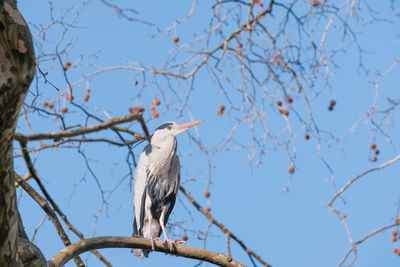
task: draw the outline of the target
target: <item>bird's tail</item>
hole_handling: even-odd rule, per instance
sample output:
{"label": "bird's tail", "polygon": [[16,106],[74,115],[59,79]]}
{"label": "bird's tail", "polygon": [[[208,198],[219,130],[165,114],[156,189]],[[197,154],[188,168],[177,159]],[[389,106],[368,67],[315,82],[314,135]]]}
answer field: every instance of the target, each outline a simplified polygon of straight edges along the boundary
{"label": "bird's tail", "polygon": [[[146,258],[148,258],[148,254],[150,253],[150,250],[139,249],[135,249],[131,248],[131,253],[132,253],[136,256],[141,258],[142,260]],[[136,228],[134,228],[134,231],[132,235],[134,237],[142,237],[142,236],[137,234],[136,232]]]}
{"label": "bird's tail", "polygon": [[131,252],[134,253],[135,256],[140,257],[143,261],[143,259],[148,258],[148,254],[151,252],[149,250],[137,249],[131,249]]}

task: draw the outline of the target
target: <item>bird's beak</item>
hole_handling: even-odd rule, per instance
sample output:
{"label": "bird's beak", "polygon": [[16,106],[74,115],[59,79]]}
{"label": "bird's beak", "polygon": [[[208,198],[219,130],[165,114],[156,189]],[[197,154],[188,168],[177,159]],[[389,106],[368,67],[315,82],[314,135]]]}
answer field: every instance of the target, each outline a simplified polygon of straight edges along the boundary
{"label": "bird's beak", "polygon": [[181,124],[176,126],[175,128],[177,131],[177,133],[180,133],[188,129],[189,128],[194,126],[202,122],[204,120],[197,120],[199,121],[195,121]]}

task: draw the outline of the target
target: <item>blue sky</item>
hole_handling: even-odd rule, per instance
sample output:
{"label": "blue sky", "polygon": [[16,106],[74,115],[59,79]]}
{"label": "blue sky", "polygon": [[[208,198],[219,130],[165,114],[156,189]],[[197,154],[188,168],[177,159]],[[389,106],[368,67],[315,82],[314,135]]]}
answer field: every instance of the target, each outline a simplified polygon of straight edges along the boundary
{"label": "blue sky", "polygon": [[[116,70],[99,75],[73,88],[75,97],[86,107],[103,119],[128,114],[128,107],[140,105],[149,108],[152,98],[166,99],[169,106],[163,101],[158,108],[161,118],[154,119],[148,110],[143,114],[151,131],[164,121],[173,120],[179,122],[202,119],[203,123],[178,137],[182,168],[182,183],[202,206],[210,205],[212,215],[245,242],[247,246],[273,266],[337,266],[350,247],[345,228],[338,218],[326,206],[337,189],[361,172],[398,156],[399,131],[398,127],[399,113],[395,108],[381,126],[386,136],[364,117],[352,132],[352,127],[370,108],[374,101],[376,92],[373,82],[399,58],[399,41],[398,20],[387,4],[377,5],[369,0],[370,7],[378,11],[376,17],[389,20],[370,24],[368,10],[364,4],[358,11],[359,19],[349,20],[363,50],[363,61],[369,73],[360,68],[358,52],[354,41],[346,38],[342,52],[335,57],[336,66],[330,65],[329,86],[325,86],[324,80],[318,80],[304,90],[310,95],[314,118],[320,130],[321,146],[317,141],[318,134],[312,130],[310,140],[304,140],[305,130],[290,109],[289,119],[293,132],[293,140],[285,128],[286,122],[269,100],[280,98],[280,89],[265,83],[269,95],[264,99],[262,90],[255,90],[256,107],[265,107],[270,135],[260,146],[251,147],[252,139],[248,123],[241,124],[229,143],[221,148],[219,144],[228,136],[238,119],[251,109],[243,105],[242,95],[225,81],[224,88],[228,88],[228,98],[210,76],[209,68],[202,68],[197,75],[189,97],[189,105],[179,110],[191,85],[190,81],[154,77],[130,70]],[[73,82],[96,70],[98,66],[109,67],[139,62],[148,67],[161,68],[167,60],[170,67],[174,64],[167,54],[180,46],[183,52],[176,57],[181,59],[191,55],[190,48],[184,44],[204,35],[209,27],[212,2],[196,3],[193,16],[168,32],[164,30],[187,15],[192,5],[192,1],[116,1],[120,6],[133,8],[139,12],[138,18],[155,24],[151,26],[119,18],[111,9],[95,1],[90,1],[76,23],[77,27],[68,31],[60,48],[67,47],[69,52],[61,57],[64,63],[69,60],[73,65],[68,71],[68,77]],[[132,235],[132,209],[129,170],[126,164],[127,150],[104,144],[85,144],[82,148],[101,185],[103,194],[75,148],[44,150],[37,155],[32,153],[39,174],[51,194],[72,223],[87,237],[109,235]],[[346,214],[354,240],[358,240],[378,228],[393,223],[399,204],[399,163],[370,174],[357,181],[334,205]],[[65,118],[68,125],[83,124],[85,117],[65,101],[66,85],[58,60],[43,56],[40,67],[48,74],[47,78],[61,90],[55,90],[40,78],[38,102],[53,101],[59,109],[66,104],[70,109]],[[172,236],[178,238],[187,233],[189,246],[203,247],[202,237],[209,223],[182,195],[178,195],[178,201],[170,219]],[[392,252],[394,247],[389,230],[372,238],[358,247],[358,258],[353,266],[399,266],[400,258]],[[116,266],[139,264],[150,266],[194,266],[196,261],[153,253],[143,262],[124,249],[108,249],[100,251]],[[399,101],[398,79],[400,71],[397,66],[379,84],[375,120],[378,124],[393,101]],[[36,44],[40,44],[37,25],[44,27],[50,22],[48,1],[19,1],[19,7],[36,39]],[[18,188],[19,203],[26,231],[31,238],[45,213]],[[36,235],[35,241],[48,259],[63,247],[50,221],[46,220]],[[226,253],[225,235],[213,225],[208,233],[206,248]],[[36,133],[60,130],[52,118],[31,114],[30,121]],[[56,24],[45,36],[50,41],[42,48],[52,54],[64,28]],[[342,39],[339,28],[328,32],[326,44],[328,52],[337,49]],[[239,66],[226,64],[225,68],[234,85],[242,84]],[[232,258],[251,266],[247,254],[232,241]],[[371,163],[369,144],[374,139],[381,152],[376,163]],[[300,96],[294,95],[293,109],[306,116],[305,104]],[[60,8],[81,7],[80,1],[62,2],[54,1],[55,14]],[[259,117],[255,124],[255,134],[260,137],[266,121]],[[327,18],[313,32],[314,40],[320,40]],[[84,254],[89,266],[102,266],[94,255]],[[25,174],[22,160],[18,157],[15,162],[17,172]],[[30,133],[22,116],[17,131]],[[208,150],[209,161],[198,145],[197,136]],[[276,8],[276,17],[266,17],[266,23],[273,23],[283,11]],[[82,101],[87,85],[91,90],[90,102]],[[287,170],[291,164],[290,157],[295,159],[295,173],[291,176]],[[224,116],[216,116],[220,104],[228,106]],[[331,98],[338,102],[333,112],[327,110]],[[235,28],[234,18],[231,24],[224,26],[225,35]],[[319,157],[318,150],[333,171],[333,176]],[[299,2],[297,10],[308,9],[310,4]],[[209,200],[202,195],[206,187],[212,193]],[[112,133],[107,131],[91,135],[111,137]],[[214,47],[219,36],[212,36],[209,47]],[[144,146],[139,144],[134,152],[137,158]],[[260,76],[268,70],[258,68],[253,71]],[[288,35],[296,36],[296,29],[288,27]],[[65,18],[70,21],[76,12],[74,8]],[[140,131],[138,124],[128,124],[131,129]],[[102,197],[110,197],[106,206],[102,206]],[[171,38],[179,35],[180,42],[176,45]],[[200,50],[203,46],[197,43],[191,48]],[[256,160],[247,162],[253,152]],[[72,39],[73,47],[64,46]],[[286,143],[290,154],[283,151]],[[289,181],[288,191],[283,191]],[[71,240],[78,240],[70,233]],[[27,99],[34,99],[31,93]]]}

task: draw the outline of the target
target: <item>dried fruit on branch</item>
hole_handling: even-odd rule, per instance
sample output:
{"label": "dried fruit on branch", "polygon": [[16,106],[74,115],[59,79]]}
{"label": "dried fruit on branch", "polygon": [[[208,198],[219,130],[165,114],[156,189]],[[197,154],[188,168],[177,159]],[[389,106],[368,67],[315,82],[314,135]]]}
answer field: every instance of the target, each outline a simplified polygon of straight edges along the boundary
{"label": "dried fruit on branch", "polygon": [[311,6],[316,7],[316,6],[320,5],[320,1],[314,0],[311,2]]}
{"label": "dried fruit on branch", "polygon": [[71,63],[70,62],[66,62],[64,66],[63,67],[64,72],[65,71],[69,69],[71,67]]}
{"label": "dried fruit on branch", "polygon": [[135,106],[133,110],[134,110],[135,113],[139,113],[144,111],[145,109],[144,108],[139,106]]}
{"label": "dried fruit on branch", "polygon": [[293,165],[288,168],[288,172],[291,174],[293,174],[295,170]]}
{"label": "dried fruit on branch", "polygon": [[216,113],[220,116],[222,116],[225,109],[225,106],[224,105],[220,105],[219,108],[218,112]]}
{"label": "dried fruit on branch", "polygon": [[160,104],[160,100],[156,98],[153,98],[152,103],[152,105],[158,106]]}
{"label": "dried fruit on branch", "polygon": [[150,109],[152,114],[154,118],[158,118],[159,116],[159,114],[156,110],[154,106],[151,106]]}
{"label": "dried fruit on branch", "polygon": [[282,115],[286,116],[290,115],[289,114],[288,110],[284,109],[281,109],[279,110]]}

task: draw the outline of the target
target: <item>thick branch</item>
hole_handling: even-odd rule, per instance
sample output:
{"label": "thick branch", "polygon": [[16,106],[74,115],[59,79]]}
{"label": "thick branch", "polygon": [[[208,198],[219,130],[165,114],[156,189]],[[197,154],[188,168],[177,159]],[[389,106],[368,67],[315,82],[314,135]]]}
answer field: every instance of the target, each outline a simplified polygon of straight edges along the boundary
{"label": "thick branch", "polygon": [[[71,258],[87,251],[95,249],[112,248],[138,248],[151,250],[151,241],[148,239],[137,237],[113,236],[108,236],[104,237],[91,238],[79,241],[65,248],[52,257],[48,262],[50,267],[60,267],[67,263]],[[155,251],[163,252],[178,256],[206,261],[221,266],[238,267],[246,266],[237,262],[227,255],[203,249],[190,247],[182,245],[174,244],[174,248],[172,252],[158,240],[155,240]]]}
{"label": "thick branch", "polygon": [[[125,116],[117,117],[105,122],[98,124],[79,129],[68,131],[64,131],[48,133],[35,134],[31,135],[25,135],[18,133],[16,133],[14,138],[19,141],[26,141],[42,140],[47,139],[60,140],[61,138],[77,136],[85,134],[99,131],[104,129],[109,128],[115,125],[136,120],[141,121],[142,113],[134,113]],[[138,134],[137,137],[145,137]]]}
{"label": "thick branch", "polygon": [[18,114],[22,105],[27,91],[35,72],[35,59],[31,35],[28,26],[16,7],[16,1],[7,0],[5,1],[0,1],[0,266],[21,266],[22,264],[17,255],[18,213],[17,209],[13,175],[12,141],[15,130]]}

